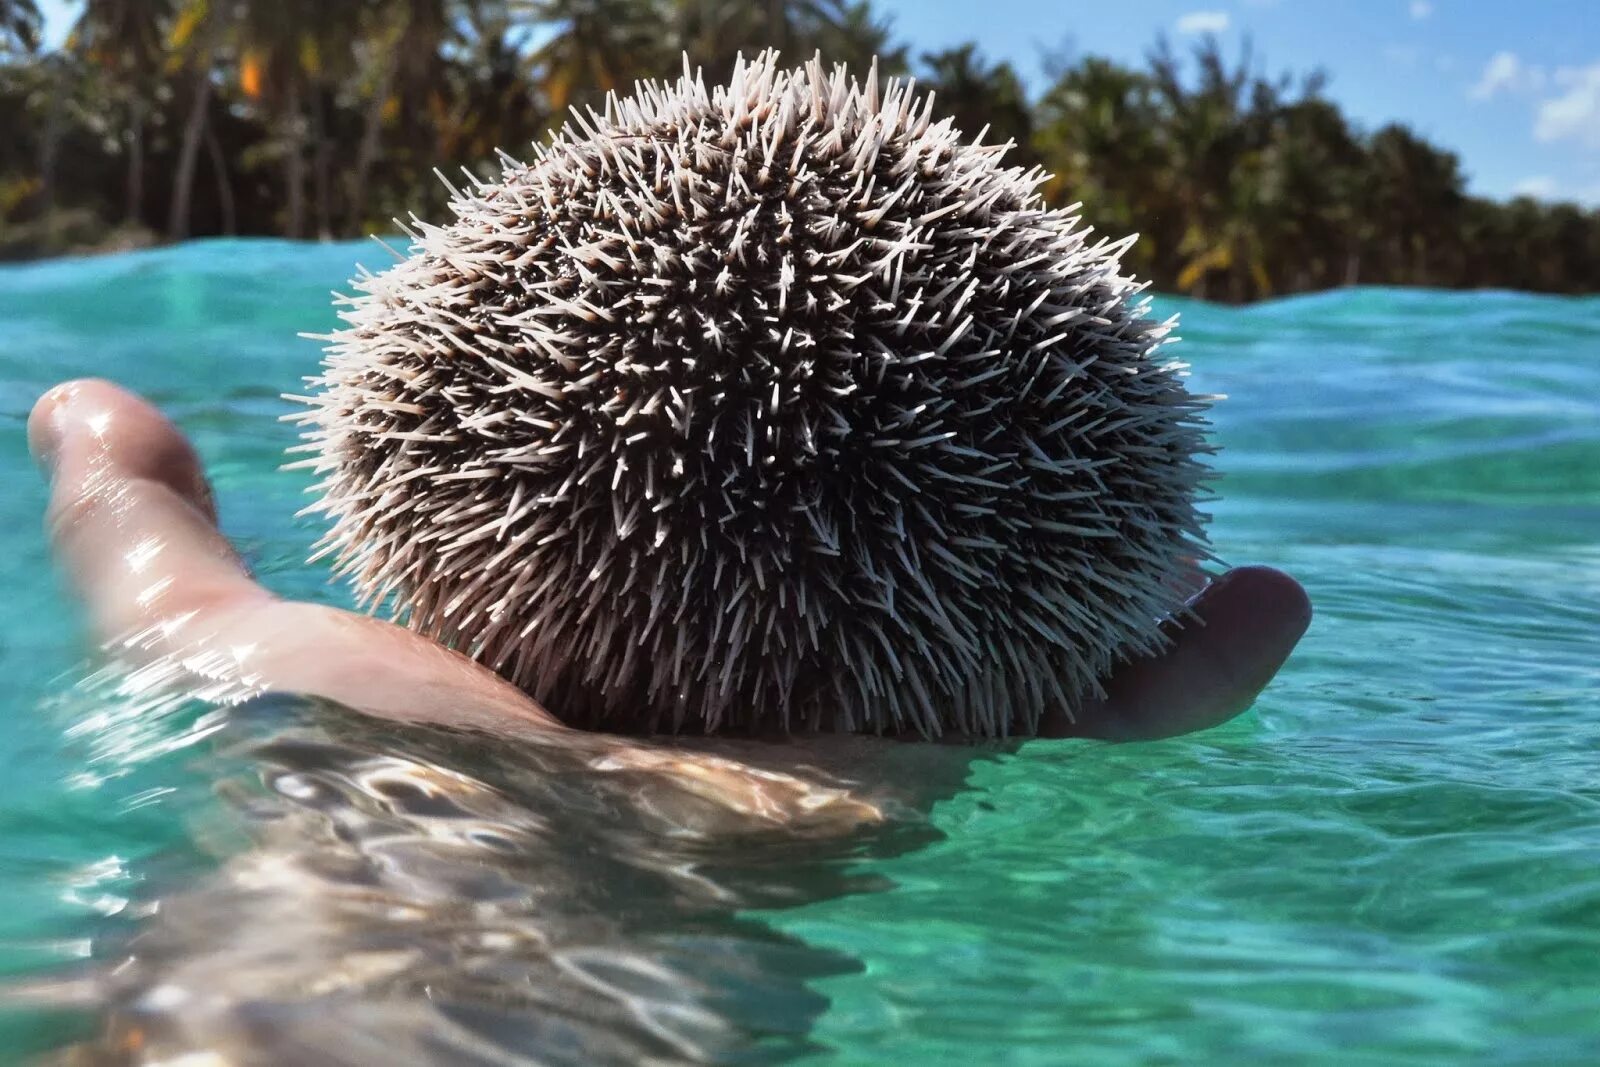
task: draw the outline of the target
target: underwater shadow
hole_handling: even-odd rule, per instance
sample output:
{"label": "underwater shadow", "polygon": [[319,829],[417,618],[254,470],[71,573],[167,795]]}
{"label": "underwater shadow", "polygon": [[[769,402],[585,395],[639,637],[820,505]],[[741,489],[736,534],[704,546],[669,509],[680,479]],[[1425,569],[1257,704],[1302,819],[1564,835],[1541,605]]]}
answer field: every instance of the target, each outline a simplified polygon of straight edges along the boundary
{"label": "underwater shadow", "polygon": [[[936,802],[961,790],[972,761],[1011,752],[1016,745],[954,746],[843,738],[796,744],[702,740],[674,745],[754,769],[755,791],[731,807],[684,776],[652,767],[601,766],[589,745],[513,743],[457,731],[396,725],[296,699],[268,698],[237,709],[216,759],[217,792],[227,801],[223,838],[239,842],[203,875],[180,863],[171,877],[150,876],[140,920],[101,935],[91,970],[99,1037],[66,1053],[71,1063],[155,1063],[203,1053],[233,1064],[494,1064],[779,1063],[819,1050],[811,1029],[830,1004],[812,983],[863,970],[860,960],[777,931],[745,911],[794,907],[893,887],[870,862],[918,849],[944,837],[926,817]],[[867,797],[879,817],[848,822],[783,816],[783,808],[831,812],[842,795]]]}

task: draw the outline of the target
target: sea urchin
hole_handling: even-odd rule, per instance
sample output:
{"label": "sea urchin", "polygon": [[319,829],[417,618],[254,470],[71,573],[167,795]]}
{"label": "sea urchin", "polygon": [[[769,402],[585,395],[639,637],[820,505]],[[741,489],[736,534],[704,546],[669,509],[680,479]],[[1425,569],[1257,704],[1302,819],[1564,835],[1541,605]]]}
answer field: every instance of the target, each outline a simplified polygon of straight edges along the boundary
{"label": "sea urchin", "polygon": [[357,278],[303,421],[330,528],[322,543],[368,604],[388,604],[409,626],[468,652],[526,689],[568,722],[643,729],[810,728],[904,732],[1032,733],[1049,706],[1071,707],[1117,659],[1157,649],[1183,573],[1205,550],[1196,504],[1205,405],[1157,353],[1173,324],[1151,320],[1142,287],[1119,271],[1129,240],[1092,242],[1071,211],[1047,210],[1036,191],[1044,175],[1003,164],[1004,147],[969,142],[905,84],[810,65],[787,71],[767,52],[711,90],[690,70],[673,85],[648,83],[573,121],[526,165],[503,156],[503,176],[454,192],[450,225],[414,224],[411,255],[383,273]]}

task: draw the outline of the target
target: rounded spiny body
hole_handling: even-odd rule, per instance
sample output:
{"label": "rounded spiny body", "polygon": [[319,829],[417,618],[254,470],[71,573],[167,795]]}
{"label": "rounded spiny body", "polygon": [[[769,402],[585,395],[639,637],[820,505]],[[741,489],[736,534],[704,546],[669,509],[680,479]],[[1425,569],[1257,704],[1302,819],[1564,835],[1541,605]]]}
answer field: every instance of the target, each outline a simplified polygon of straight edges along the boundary
{"label": "rounded spiny body", "polygon": [[1172,324],[1150,320],[1141,287],[1118,271],[1125,242],[1091,244],[1073,215],[1045,209],[1035,191],[1043,175],[1003,165],[1003,148],[969,143],[904,86],[810,66],[786,72],[769,52],[711,91],[690,73],[670,87],[650,83],[566,128],[526,166],[506,158],[502,179],[456,192],[450,225],[417,224],[411,256],[382,274],[359,278],[304,422],[331,527],[323,542],[369,603],[389,603],[408,624],[480,658],[572,723],[653,729],[765,728],[1029,734],[1050,706],[1071,706],[1119,658],[1154,650],[1184,571],[1206,552],[1196,510],[1204,407],[1156,351]]}

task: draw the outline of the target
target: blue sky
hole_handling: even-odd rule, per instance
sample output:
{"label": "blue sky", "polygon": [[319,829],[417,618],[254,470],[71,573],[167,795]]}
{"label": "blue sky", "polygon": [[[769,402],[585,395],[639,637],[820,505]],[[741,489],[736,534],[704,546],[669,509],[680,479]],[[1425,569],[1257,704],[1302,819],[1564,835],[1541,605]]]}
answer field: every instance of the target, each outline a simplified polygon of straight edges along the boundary
{"label": "blue sky", "polygon": [[[876,6],[893,17],[896,30],[920,52],[975,39],[988,57],[1010,59],[1036,92],[1043,85],[1042,58],[1048,52],[1095,53],[1137,63],[1160,31],[1179,45],[1206,32],[1216,33],[1235,54],[1247,35],[1267,72],[1326,70],[1333,78],[1328,92],[1359,122],[1371,128],[1390,120],[1404,121],[1432,140],[1459,153],[1473,193],[1501,198],[1521,193],[1600,206],[1600,0],[1101,0],[876,0]],[[59,40],[76,5],[65,0],[43,0],[52,40]]]}

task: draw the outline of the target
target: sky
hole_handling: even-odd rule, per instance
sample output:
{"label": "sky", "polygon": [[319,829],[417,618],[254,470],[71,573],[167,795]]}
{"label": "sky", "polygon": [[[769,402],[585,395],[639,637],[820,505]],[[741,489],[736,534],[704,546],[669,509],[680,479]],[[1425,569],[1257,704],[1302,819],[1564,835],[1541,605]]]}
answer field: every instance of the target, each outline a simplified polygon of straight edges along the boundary
{"label": "sky", "polygon": [[[1161,32],[1179,47],[1213,32],[1236,57],[1247,38],[1263,73],[1325,71],[1332,78],[1327,92],[1360,124],[1370,129],[1397,120],[1460,155],[1471,192],[1498,199],[1523,194],[1600,206],[1600,0],[1101,0],[873,0],[916,54],[972,40],[989,59],[1009,59],[1035,93],[1045,88],[1045,56],[1098,54],[1137,64]],[[43,0],[49,40],[61,40],[78,4],[63,0]]]}

